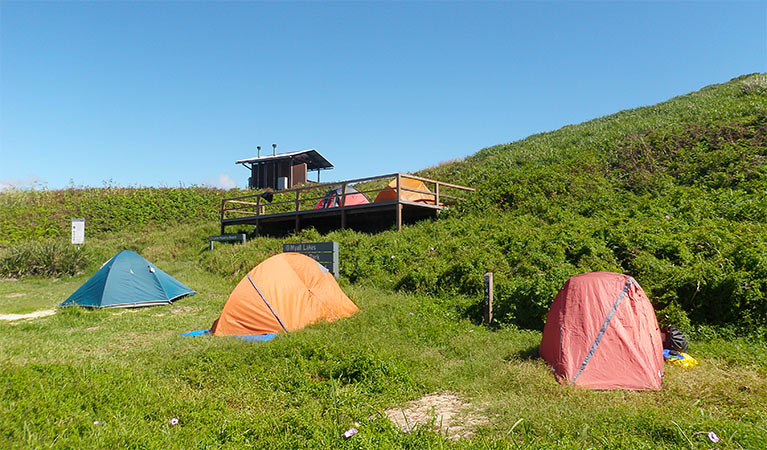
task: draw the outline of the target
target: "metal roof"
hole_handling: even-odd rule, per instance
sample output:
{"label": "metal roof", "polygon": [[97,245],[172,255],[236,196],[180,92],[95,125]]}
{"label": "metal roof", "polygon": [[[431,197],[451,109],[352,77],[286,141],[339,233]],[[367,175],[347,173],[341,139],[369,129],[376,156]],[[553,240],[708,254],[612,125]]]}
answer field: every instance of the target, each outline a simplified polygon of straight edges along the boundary
{"label": "metal roof", "polygon": [[286,159],[290,159],[299,163],[305,163],[307,166],[307,170],[317,170],[333,168],[333,165],[314,149],[309,149],[300,151],[245,159],[236,161],[236,164],[247,164],[245,163],[255,164]]}

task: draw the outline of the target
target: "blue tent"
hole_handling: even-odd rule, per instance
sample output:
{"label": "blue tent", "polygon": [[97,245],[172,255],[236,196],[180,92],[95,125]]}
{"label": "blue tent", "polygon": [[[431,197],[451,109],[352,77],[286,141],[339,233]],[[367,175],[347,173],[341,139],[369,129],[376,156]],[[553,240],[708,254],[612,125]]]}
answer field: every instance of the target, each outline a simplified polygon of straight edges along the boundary
{"label": "blue tent", "polygon": [[59,306],[63,307],[76,305],[96,308],[148,306],[163,304],[170,304],[173,300],[186,295],[194,295],[194,291],[176,280],[133,251],[126,250],[120,252],[108,261],[84,284]]}

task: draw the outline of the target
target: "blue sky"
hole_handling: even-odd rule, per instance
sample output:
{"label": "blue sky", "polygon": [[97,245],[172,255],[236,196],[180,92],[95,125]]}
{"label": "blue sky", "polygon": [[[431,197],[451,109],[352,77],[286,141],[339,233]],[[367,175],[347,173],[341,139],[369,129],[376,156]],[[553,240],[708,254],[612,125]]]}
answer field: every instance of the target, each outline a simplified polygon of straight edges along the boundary
{"label": "blue sky", "polygon": [[651,104],[747,73],[764,72],[767,61],[767,2],[568,2],[373,2],[12,2],[0,2],[0,186],[47,187],[120,185],[165,186],[190,185],[245,186],[248,172],[233,161],[256,155],[256,144],[269,151],[275,142],[280,153],[315,147],[337,167],[323,174],[323,181],[357,178],[398,171],[407,172],[470,155],[485,147],[508,142],[633,107]]}

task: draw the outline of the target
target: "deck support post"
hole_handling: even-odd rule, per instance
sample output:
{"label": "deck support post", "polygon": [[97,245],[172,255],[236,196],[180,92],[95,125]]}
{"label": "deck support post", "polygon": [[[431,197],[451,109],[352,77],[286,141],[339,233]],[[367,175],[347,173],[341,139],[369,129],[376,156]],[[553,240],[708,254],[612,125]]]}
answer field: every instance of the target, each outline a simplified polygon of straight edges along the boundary
{"label": "deck support post", "polygon": [[347,188],[347,183],[343,183],[342,188],[341,200],[340,204],[341,210],[341,229],[346,229],[346,213],[345,206],[346,208]]}
{"label": "deck support post", "polygon": [[396,210],[396,220],[397,232],[401,231],[402,223],[402,215],[401,192],[401,182],[402,178],[400,173],[397,173],[396,180],[396,197],[397,201]]}

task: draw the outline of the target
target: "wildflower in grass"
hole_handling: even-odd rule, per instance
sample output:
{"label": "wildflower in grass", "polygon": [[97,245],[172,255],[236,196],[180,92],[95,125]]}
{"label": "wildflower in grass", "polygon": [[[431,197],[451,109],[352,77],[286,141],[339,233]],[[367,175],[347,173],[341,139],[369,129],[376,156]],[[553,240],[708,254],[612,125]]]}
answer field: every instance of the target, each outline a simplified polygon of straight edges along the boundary
{"label": "wildflower in grass", "polygon": [[99,421],[97,420],[93,422],[93,425],[103,425],[104,423],[103,421]]}
{"label": "wildflower in grass", "polygon": [[719,442],[720,438],[713,432],[708,432],[707,437],[714,443],[715,443]]}
{"label": "wildflower in grass", "polygon": [[351,429],[347,430],[343,433],[343,437],[347,439],[358,433],[358,430],[355,428],[349,428]]}
{"label": "wildflower in grass", "polygon": [[177,425],[179,421],[178,420],[177,418],[173,418],[168,422],[172,425]]}
{"label": "wildflower in grass", "polygon": [[474,333],[472,332],[475,330],[471,329],[467,331],[470,333]]}
{"label": "wildflower in grass", "polygon": [[411,316],[414,316],[414,313],[413,312],[409,312],[410,317]]}

